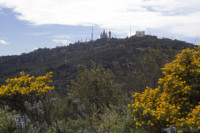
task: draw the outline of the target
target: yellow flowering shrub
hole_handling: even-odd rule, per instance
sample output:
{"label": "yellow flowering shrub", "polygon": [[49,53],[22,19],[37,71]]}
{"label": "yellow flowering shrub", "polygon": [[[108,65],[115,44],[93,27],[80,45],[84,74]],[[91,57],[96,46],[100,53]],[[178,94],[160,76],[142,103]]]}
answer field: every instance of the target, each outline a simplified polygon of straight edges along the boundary
{"label": "yellow flowering shrub", "polygon": [[184,50],[176,56],[176,58],[173,62],[166,64],[163,69],[164,78],[159,79],[158,84],[159,84],[158,88],[154,89],[147,87],[143,93],[136,93],[133,95],[134,101],[133,105],[128,105],[131,110],[131,114],[134,120],[137,127],[145,127],[149,128],[158,127],[168,127],[169,125],[173,125],[179,127],[186,127],[194,129],[200,130],[200,104],[199,106],[200,98],[200,46],[192,50],[188,49]]}
{"label": "yellow flowering shrub", "polygon": [[168,97],[167,97],[165,93],[161,93],[160,88],[152,89],[148,87],[147,88],[142,94],[136,93],[134,96],[133,94],[134,102],[132,105],[129,105],[129,108],[131,108],[133,117],[136,125],[136,127],[143,127],[150,128],[155,126],[160,127],[164,127],[168,125],[176,124],[176,117],[178,114],[178,110],[175,106],[170,104],[167,102],[166,102]]}
{"label": "yellow flowering shrub", "polygon": [[22,103],[26,100],[33,100],[33,98],[36,99],[36,97],[43,96],[48,92],[54,89],[54,87],[52,86],[48,86],[50,85],[48,84],[52,82],[51,78],[52,76],[52,72],[47,73],[45,76],[39,76],[37,77],[31,76],[28,74],[23,73],[25,72],[20,72],[20,77],[16,78],[8,79],[6,81],[7,84],[0,87],[0,99],[3,100],[9,104],[15,104],[12,106],[21,106],[25,103]]}
{"label": "yellow flowering shrub", "polygon": [[188,115],[188,117],[186,117],[185,121],[190,128],[191,129],[198,129],[200,132],[200,101],[198,106],[197,106],[193,109],[192,110]]}
{"label": "yellow flowering shrub", "polygon": [[200,88],[199,90],[200,83],[199,79],[200,75],[200,46],[195,49],[191,50],[192,49],[187,49],[182,51],[181,54],[178,54],[173,62],[167,64],[162,68],[164,76],[166,76],[162,79],[159,79],[159,83],[162,88],[163,88],[164,92],[170,95],[171,101],[169,102],[173,102],[175,104],[186,104],[187,107],[190,104],[198,105],[198,103],[200,99]]}

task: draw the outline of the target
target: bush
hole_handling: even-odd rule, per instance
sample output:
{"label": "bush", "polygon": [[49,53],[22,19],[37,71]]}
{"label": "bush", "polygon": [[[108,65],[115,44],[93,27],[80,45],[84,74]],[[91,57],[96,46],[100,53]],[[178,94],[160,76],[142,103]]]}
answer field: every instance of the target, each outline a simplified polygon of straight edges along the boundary
{"label": "bush", "polygon": [[32,104],[26,101],[25,103],[26,111],[26,112],[28,116],[31,121],[32,127],[29,128],[29,131],[36,130],[36,129],[40,131],[41,132],[49,132],[47,131],[54,132],[58,132],[62,133],[69,132],[75,132],[84,127],[85,127],[87,121],[86,120],[81,117],[83,117],[82,108],[78,105],[76,101],[75,101],[69,97],[65,97],[54,95],[56,94],[49,93],[42,99],[37,102],[35,102]]}
{"label": "bush", "polygon": [[199,80],[200,74],[200,46],[194,50],[187,49],[182,51],[181,54],[178,54],[173,62],[166,64],[163,69],[164,78],[159,79],[159,87],[155,89],[148,88],[142,93],[137,93],[133,95],[134,100],[133,104],[129,105],[129,107],[132,111],[131,114],[134,120],[137,129],[138,128],[147,127],[147,130],[153,130],[157,127],[167,127],[171,125],[182,128],[186,126],[187,127],[194,130],[194,129],[199,130],[200,128],[199,116],[200,98],[200,78]]}
{"label": "bush", "polygon": [[27,101],[32,103],[38,100],[39,98],[39,97],[43,96],[48,92],[54,89],[54,87],[49,86],[49,83],[52,82],[50,79],[52,77],[52,73],[51,72],[46,74],[45,76],[40,76],[36,77],[32,76],[30,77],[27,73],[27,75],[23,72],[21,72],[19,78],[15,78],[9,79],[6,80],[7,85],[2,85],[0,88],[0,100],[3,101],[2,104],[6,104],[9,105],[14,108],[23,112],[25,108],[24,106],[24,102]]}
{"label": "bush", "polygon": [[0,131],[3,133],[9,133],[14,131],[15,129],[15,125],[13,123],[13,119],[15,116],[16,118],[18,114],[14,111],[10,112],[9,110],[10,110],[8,106],[6,106],[5,109],[1,109],[0,107]]}
{"label": "bush", "polygon": [[[116,107],[118,106],[112,106],[109,108],[105,108],[104,114],[101,114],[100,117],[99,125],[98,127],[101,131],[106,132],[120,132],[120,131],[122,127],[121,128],[124,119],[124,115],[125,116],[127,112],[126,111],[126,107],[120,106]],[[123,110],[120,109],[123,108]]]}
{"label": "bush", "polygon": [[70,96],[74,99],[76,99],[79,103],[81,105],[85,108],[85,112],[89,115],[92,115],[94,109],[97,109],[98,113],[103,113],[104,107],[108,107],[112,104],[113,105],[118,105],[119,102],[122,98],[120,92],[121,94],[121,89],[119,84],[114,83],[114,74],[109,70],[104,69],[103,67],[99,65],[93,64],[92,68],[89,70],[84,66],[80,66],[79,69],[79,76],[77,76],[76,80],[71,82],[71,89]]}

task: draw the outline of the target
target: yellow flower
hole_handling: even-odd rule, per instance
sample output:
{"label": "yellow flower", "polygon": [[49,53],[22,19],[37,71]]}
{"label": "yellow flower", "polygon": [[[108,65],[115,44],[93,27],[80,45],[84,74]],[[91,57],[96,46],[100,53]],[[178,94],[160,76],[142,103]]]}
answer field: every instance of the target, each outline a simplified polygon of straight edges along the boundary
{"label": "yellow flower", "polygon": [[0,88],[0,96],[9,96],[9,97],[18,93],[18,94],[25,95],[30,95],[32,92],[36,92],[36,95],[42,95],[54,89],[54,87],[52,87],[48,86],[48,83],[50,83],[50,79],[52,76],[52,72],[48,73],[44,76],[39,76],[35,78],[34,76],[30,77],[27,73],[27,76],[24,72],[20,72],[21,77],[17,78],[9,79],[6,80],[7,84],[8,85],[2,85]]}
{"label": "yellow flower", "polygon": [[178,131],[178,133],[183,133],[183,131]]}

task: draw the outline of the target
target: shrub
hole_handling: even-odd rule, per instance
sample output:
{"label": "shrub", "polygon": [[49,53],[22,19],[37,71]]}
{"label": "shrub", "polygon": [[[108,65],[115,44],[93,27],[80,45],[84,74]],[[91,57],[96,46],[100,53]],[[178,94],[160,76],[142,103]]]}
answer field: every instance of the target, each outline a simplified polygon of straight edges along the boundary
{"label": "shrub", "polygon": [[7,104],[16,109],[19,110],[23,111],[24,109],[24,102],[27,101],[31,102],[32,103],[37,100],[39,99],[39,97],[43,96],[48,92],[54,89],[54,87],[49,86],[49,83],[53,81],[49,79],[52,77],[52,72],[47,73],[45,76],[39,76],[37,77],[31,76],[27,74],[27,76],[24,72],[20,72],[20,77],[18,78],[7,79],[6,82],[8,84],[0,86],[0,100],[4,101],[3,102],[3,104]]}
{"label": "shrub", "polygon": [[164,78],[159,79],[159,87],[155,89],[152,89],[148,87],[146,89],[143,93],[137,93],[133,95],[134,103],[128,106],[132,110],[131,114],[135,122],[136,128],[147,127],[147,130],[152,130],[158,127],[168,127],[169,125],[173,125],[181,128],[185,126],[191,129],[200,129],[199,115],[200,105],[199,106],[200,98],[200,78],[199,80],[200,74],[200,46],[194,50],[187,49],[182,51],[181,54],[178,54],[173,62],[166,64],[163,69]]}
{"label": "shrub", "polygon": [[119,102],[122,98],[120,92],[121,92],[119,84],[114,83],[114,74],[109,70],[104,69],[103,67],[99,65],[93,64],[92,68],[89,70],[84,66],[80,66],[79,69],[79,76],[77,76],[76,80],[72,81],[71,86],[71,90],[70,94],[74,100],[75,98],[79,103],[81,105],[85,108],[85,112],[89,115],[91,115],[92,114],[94,109],[97,109],[98,113],[103,113],[104,108],[107,107],[112,104],[113,105],[118,105]]}
{"label": "shrub", "polygon": [[[124,118],[124,117],[126,114],[126,107],[123,107],[123,105],[121,106],[112,106],[109,108],[105,108],[104,114],[101,114],[100,117],[99,125],[98,127],[101,131],[106,132],[120,132],[121,126],[123,122]],[[121,108],[123,108],[122,112],[121,109]]]}
{"label": "shrub", "polygon": [[16,117],[18,114],[14,111],[10,112],[9,110],[10,110],[8,106],[6,106],[5,109],[1,109],[0,107],[0,130],[2,133],[6,133],[13,132],[15,129],[15,125],[13,123],[12,118]]}

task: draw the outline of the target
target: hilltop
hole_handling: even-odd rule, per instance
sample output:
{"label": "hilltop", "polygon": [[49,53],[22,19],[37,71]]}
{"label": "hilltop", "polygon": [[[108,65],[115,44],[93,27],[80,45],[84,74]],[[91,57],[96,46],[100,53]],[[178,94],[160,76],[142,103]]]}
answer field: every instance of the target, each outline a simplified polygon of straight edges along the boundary
{"label": "hilltop", "polygon": [[156,86],[156,82],[158,78],[162,76],[160,69],[166,63],[174,59],[174,56],[181,50],[187,48],[194,48],[194,45],[192,44],[177,40],[173,40],[165,38],[160,39],[155,36],[151,36],[139,37],[131,36],[133,37],[122,39],[113,38],[109,39],[99,39],[95,41],[87,42],[79,42],[72,44],[68,46],[59,47],[51,49],[45,48],[36,50],[27,54],[22,54],[18,56],[4,56],[0,58],[0,83],[3,84],[6,79],[18,75],[20,71],[24,71],[32,75],[43,75],[51,70],[53,73],[53,84],[59,92],[66,90],[68,84],[70,86],[70,81],[76,77],[78,70],[78,65],[80,64],[90,66],[93,61],[98,64],[102,64],[103,67],[110,69],[116,74],[116,80],[120,83],[125,83],[124,88],[132,90],[142,89],[147,84],[154,86]]}

